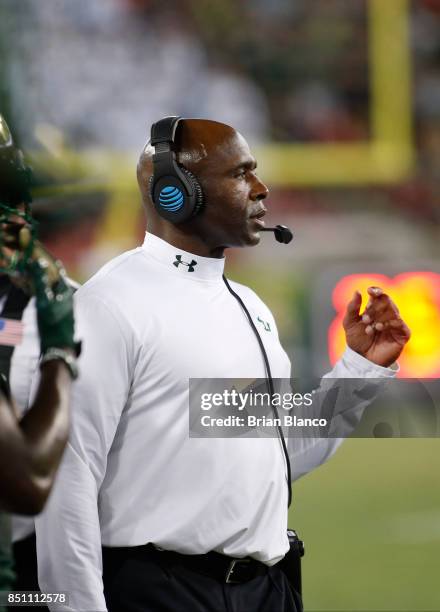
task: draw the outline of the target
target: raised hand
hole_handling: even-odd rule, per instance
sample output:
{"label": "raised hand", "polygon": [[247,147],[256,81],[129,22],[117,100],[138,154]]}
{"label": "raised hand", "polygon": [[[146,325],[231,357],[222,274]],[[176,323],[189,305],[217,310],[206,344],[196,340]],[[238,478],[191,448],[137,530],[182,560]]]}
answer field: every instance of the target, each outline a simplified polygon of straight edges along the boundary
{"label": "raised hand", "polygon": [[35,233],[32,220],[28,215],[19,208],[12,208],[5,205],[0,205],[0,273],[9,275],[12,282],[26,292],[35,296],[36,304],[38,329],[40,335],[41,351],[43,355],[51,348],[67,348],[78,352],[79,346],[74,339],[73,293],[66,281],[66,276],[61,262],[52,256],[35,237]]}
{"label": "raised hand", "polygon": [[29,282],[36,300],[38,329],[40,335],[41,351],[43,355],[51,348],[69,348],[77,352],[77,347],[74,338],[73,292],[66,282],[65,272],[60,262],[52,257],[38,241],[31,242],[31,236],[28,228],[24,227],[19,231],[19,248],[23,254],[31,247],[30,255],[23,262],[22,269]]}
{"label": "raised hand", "polygon": [[377,286],[368,288],[369,300],[363,313],[360,313],[362,298],[360,293],[356,291],[348,305],[343,322],[347,344],[351,349],[378,365],[388,367],[396,361],[410,338],[411,333],[407,325],[401,318],[397,307],[387,294],[383,293],[382,289]]}

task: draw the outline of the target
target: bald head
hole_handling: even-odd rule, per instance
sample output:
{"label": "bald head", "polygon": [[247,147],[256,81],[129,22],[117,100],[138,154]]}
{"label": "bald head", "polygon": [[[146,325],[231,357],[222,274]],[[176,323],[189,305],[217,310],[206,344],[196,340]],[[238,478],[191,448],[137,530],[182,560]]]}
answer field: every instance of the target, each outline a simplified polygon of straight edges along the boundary
{"label": "bald head", "polygon": [[140,157],[137,169],[138,182],[147,214],[147,231],[190,253],[212,257],[222,257],[225,248],[233,246],[249,246],[258,244],[260,237],[259,232],[264,224],[260,217],[266,213],[261,201],[267,196],[268,189],[258,177],[256,171],[257,164],[244,138],[235,130],[229,126],[218,122],[199,119],[184,119],[178,123],[175,138],[176,159],[179,165],[193,174],[201,191],[198,202],[201,206],[194,215],[179,222],[171,220],[157,210],[150,198],[150,179],[153,174],[153,157],[156,150],[148,143]]}
{"label": "bald head", "polygon": [[[177,126],[175,144],[177,161],[197,176],[211,157],[219,157],[219,161],[227,157],[229,149],[237,138],[242,138],[233,128],[225,124],[209,120],[199,119],[182,119]],[[148,143],[141,153],[137,167],[137,179],[144,204],[150,204],[149,187],[149,180],[153,173],[153,162],[154,148]]]}

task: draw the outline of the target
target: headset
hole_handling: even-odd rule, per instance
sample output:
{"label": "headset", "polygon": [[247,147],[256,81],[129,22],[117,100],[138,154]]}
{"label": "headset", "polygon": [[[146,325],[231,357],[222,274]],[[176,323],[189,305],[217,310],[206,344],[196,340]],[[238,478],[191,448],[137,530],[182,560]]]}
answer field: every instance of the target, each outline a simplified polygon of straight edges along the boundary
{"label": "headset", "polygon": [[[196,177],[186,168],[177,162],[175,150],[175,137],[178,124],[183,118],[179,116],[168,116],[153,124],[151,130],[150,144],[156,149],[153,158],[153,174],[149,181],[150,196],[156,210],[161,217],[175,224],[182,223],[189,220],[198,214],[203,208],[205,202],[202,188]],[[274,227],[261,228],[261,231],[269,231],[274,233],[274,238],[280,243],[289,244],[293,237],[292,231],[284,225],[278,225]]]}
{"label": "headset", "polygon": [[150,195],[153,203],[159,215],[163,218],[176,224],[182,223],[192,218],[202,210],[204,203],[203,191],[196,177],[186,168],[177,162],[175,150],[175,138],[177,127],[182,118],[178,116],[168,116],[151,125],[151,144],[156,149],[153,158],[153,175],[150,179]]}

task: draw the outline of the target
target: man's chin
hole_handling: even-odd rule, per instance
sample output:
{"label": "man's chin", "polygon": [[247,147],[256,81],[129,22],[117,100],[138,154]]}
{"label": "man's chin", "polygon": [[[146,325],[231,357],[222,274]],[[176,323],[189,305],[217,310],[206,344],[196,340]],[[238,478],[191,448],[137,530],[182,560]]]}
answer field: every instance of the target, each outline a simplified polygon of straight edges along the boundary
{"label": "man's chin", "polygon": [[245,246],[255,246],[259,244],[261,239],[261,237],[260,232],[251,232],[253,233],[249,233],[246,237],[246,241]]}
{"label": "man's chin", "polygon": [[255,246],[259,244],[261,239],[261,235],[262,227],[264,227],[264,222],[259,219],[250,218],[245,226],[243,234],[245,246]]}
{"label": "man's chin", "polygon": [[238,248],[254,246],[258,245],[261,239],[260,232],[246,232],[238,236],[234,239],[230,239],[227,244],[227,248]]}

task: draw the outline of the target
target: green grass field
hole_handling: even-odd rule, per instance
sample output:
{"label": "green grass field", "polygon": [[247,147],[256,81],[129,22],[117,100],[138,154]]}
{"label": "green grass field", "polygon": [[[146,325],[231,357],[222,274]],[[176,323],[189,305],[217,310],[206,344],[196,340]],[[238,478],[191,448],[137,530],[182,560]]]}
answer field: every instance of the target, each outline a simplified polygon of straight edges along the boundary
{"label": "green grass field", "polygon": [[306,611],[318,610],[351,611],[425,611],[440,610],[440,439],[352,439],[345,442],[333,459],[307,476],[294,483],[289,525],[297,530],[305,541],[306,555],[303,561],[303,597]]}

